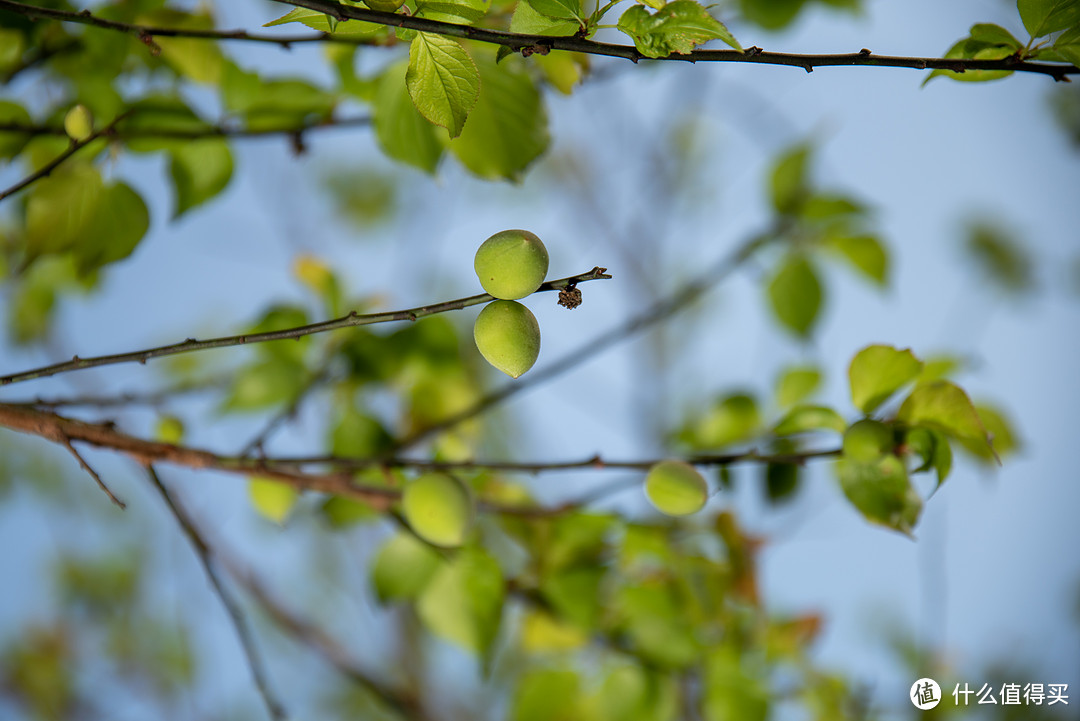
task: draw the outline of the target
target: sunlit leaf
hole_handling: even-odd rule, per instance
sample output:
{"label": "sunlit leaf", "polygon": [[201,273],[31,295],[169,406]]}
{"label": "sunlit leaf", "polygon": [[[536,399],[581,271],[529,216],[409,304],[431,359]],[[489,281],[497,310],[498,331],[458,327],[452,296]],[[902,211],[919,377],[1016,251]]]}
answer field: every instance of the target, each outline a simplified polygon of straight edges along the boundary
{"label": "sunlit leaf", "polygon": [[768,284],[767,292],[771,307],[776,317],[783,326],[797,335],[805,337],[810,335],[818,318],[822,303],[823,290],[814,267],[806,257],[798,253],[792,253],[786,258]]}
{"label": "sunlit leaf", "polygon": [[885,248],[877,237],[870,235],[861,235],[857,236],[842,236],[829,239],[829,245],[835,250],[858,271],[875,283],[883,286],[887,284],[889,269],[889,259]]}
{"label": "sunlit leaf", "polygon": [[917,378],[923,366],[922,362],[914,356],[910,349],[899,349],[885,345],[871,345],[859,351],[852,360],[848,371],[852,401],[855,406],[867,414],[872,412],[900,388]]}
{"label": "sunlit leaf", "polygon": [[219,138],[208,138],[185,143],[171,151],[170,174],[174,184],[175,196],[174,218],[214,197],[225,188],[232,176],[233,168],[232,156],[227,142]]}
{"label": "sunlit leaf", "polygon": [[741,50],[739,43],[723,24],[710,15],[706,9],[694,0],[674,0],[652,14],[642,5],[633,5],[622,14],[618,22],[618,29],[630,36],[638,50],[647,57],[664,57],[674,54],[688,54],[697,46],[713,39],[719,39],[736,49]]}
{"label": "sunlit leaf", "polygon": [[371,566],[372,584],[378,598],[383,602],[410,600],[418,598],[444,562],[437,551],[411,534],[407,533],[399,533],[387,541],[378,551]]}
{"label": "sunlit leaf", "polygon": [[784,418],[775,425],[773,432],[779,436],[783,436],[810,431],[823,430],[832,430],[842,434],[847,426],[842,416],[834,410],[824,406],[802,405],[792,408]]}
{"label": "sunlit leaf", "polygon": [[299,494],[295,487],[279,481],[254,477],[249,480],[249,497],[253,506],[261,515],[277,524],[283,524],[299,498]]}
{"label": "sunlit leaf", "polygon": [[1080,24],[1080,3],[1076,0],[1018,0],[1017,5],[1023,23],[1033,39]]}
{"label": "sunlit leaf", "polygon": [[870,521],[909,534],[917,523],[922,507],[922,501],[911,485],[903,463],[895,456],[890,454],[875,462],[863,463],[842,458],[836,462],[835,469],[842,488],[849,501]]}
{"label": "sunlit leaf", "polygon": [[980,445],[992,452],[993,448],[987,430],[974,406],[965,392],[959,387],[949,381],[941,380],[930,383],[918,385],[903,403],[897,414],[898,418],[912,425],[924,425],[940,430],[948,435]]}
{"label": "sunlit leaf", "polygon": [[483,656],[487,654],[498,631],[504,596],[503,578],[497,562],[483,549],[468,548],[461,551],[449,562],[439,568],[424,589],[417,602],[417,611],[425,626],[435,634]]}
{"label": "sunlit leaf", "polygon": [[378,81],[373,109],[375,135],[385,153],[391,157],[430,173],[434,172],[443,153],[443,146],[438,138],[436,129],[419,114],[404,83],[409,62],[403,60],[385,70]]}
{"label": "sunlit leaf", "polygon": [[775,394],[777,404],[782,407],[788,407],[800,402],[813,394],[819,387],[822,379],[821,372],[815,367],[796,366],[787,368],[783,371],[777,382]]}
{"label": "sunlit leaf", "polygon": [[480,78],[476,65],[460,43],[452,38],[431,33],[418,33],[410,46],[409,64],[406,74],[406,85],[417,110],[432,123],[446,128],[452,137],[458,137],[461,133],[466,120],[477,101],[480,91]]}

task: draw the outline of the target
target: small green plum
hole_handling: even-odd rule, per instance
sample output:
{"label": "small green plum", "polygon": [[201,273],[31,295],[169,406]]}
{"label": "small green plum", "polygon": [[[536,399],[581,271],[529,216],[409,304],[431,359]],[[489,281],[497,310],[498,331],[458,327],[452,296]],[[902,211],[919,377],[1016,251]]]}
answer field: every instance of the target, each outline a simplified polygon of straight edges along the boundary
{"label": "small green plum", "polygon": [[666,515],[681,516],[692,514],[704,508],[708,495],[708,486],[703,476],[691,465],[682,461],[668,460],[655,464],[648,472],[645,483],[646,494],[653,506]]}
{"label": "small green plum", "polygon": [[362,0],[371,10],[386,12],[395,12],[403,5],[405,0]]}
{"label": "small green plum", "polygon": [[488,304],[479,314],[474,325],[474,340],[479,351],[491,365],[513,378],[518,378],[533,366],[538,357],[540,349],[540,329],[535,317],[527,307],[515,301],[507,300],[496,300]]}
{"label": "small green plum", "polygon": [[469,490],[457,479],[443,474],[431,473],[422,475],[406,485],[402,497],[402,507],[405,518],[417,536],[431,544],[442,547],[456,547],[463,544],[473,521],[473,502]]}
{"label": "small green plum", "polygon": [[510,300],[522,298],[536,291],[545,280],[549,264],[548,252],[542,241],[534,234],[528,231],[515,229],[502,231],[491,236],[481,244],[474,257],[474,269],[485,291],[496,298]]}
{"label": "small green plum", "polygon": [[64,128],[69,137],[78,142],[82,142],[88,139],[93,133],[93,119],[90,110],[85,106],[81,104],[77,104],[70,109],[65,116],[64,121]]}
{"label": "small green plum", "polygon": [[868,419],[863,419],[850,426],[846,431],[843,438],[843,453],[844,457],[857,462],[871,463],[877,461],[892,450],[894,446],[893,431],[889,426],[879,421]]}

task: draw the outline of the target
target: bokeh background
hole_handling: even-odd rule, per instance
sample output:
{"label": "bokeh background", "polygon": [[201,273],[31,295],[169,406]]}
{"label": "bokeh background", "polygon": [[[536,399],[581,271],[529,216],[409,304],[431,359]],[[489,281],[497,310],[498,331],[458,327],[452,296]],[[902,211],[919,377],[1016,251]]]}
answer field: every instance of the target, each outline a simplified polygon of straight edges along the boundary
{"label": "bokeh background", "polygon": [[[137,186],[151,208],[152,230],[132,258],[109,269],[99,290],[62,300],[48,344],[25,348],[0,339],[5,373],[70,356],[99,354],[245,328],[272,302],[312,303],[291,269],[297,256],[313,255],[330,264],[353,295],[387,309],[473,294],[472,254],[481,240],[501,228],[526,227],[546,240],[555,278],[606,265],[615,279],[583,286],[585,304],[568,313],[546,297],[528,301],[544,330],[539,369],[672,291],[770,222],[765,179],[774,156],[797,141],[813,142],[816,181],[869,203],[892,258],[890,284],[881,291],[836,264],[828,266],[825,315],[811,343],[793,340],[771,318],[762,288],[769,257],[746,265],[664,326],[613,346],[575,369],[515,396],[484,419],[487,454],[529,460],[654,457],[670,450],[670,431],[704,399],[742,388],[766,394],[785,365],[813,362],[827,374],[822,401],[849,411],[846,366],[857,349],[875,341],[964,359],[964,388],[1006,410],[1023,443],[998,470],[964,459],[927,505],[914,540],[867,524],[844,499],[826,463],[810,465],[796,497],[779,506],[766,502],[755,468],[735,469],[733,488],[715,493],[710,508],[731,508],[766,542],[760,558],[766,604],[780,611],[821,613],[825,623],[815,657],[866,686],[884,717],[908,719],[912,659],[929,652],[943,661],[942,687],[999,681],[1069,683],[1069,716],[1080,702],[1080,489],[1074,463],[1080,316],[1077,284],[1080,148],[1052,111],[1065,92],[1046,77],[1021,75],[990,83],[923,82],[923,73],[904,69],[822,68],[624,63],[595,60],[591,76],[569,97],[545,93],[554,141],[520,185],[481,182],[448,160],[433,178],[386,160],[365,128],[312,132],[300,157],[281,139],[237,140],[235,177],[220,198],[172,223],[163,163],[148,156],[119,156],[109,171]],[[261,718],[235,635],[186,543],[133,466],[106,453],[85,454],[130,506],[124,514],[111,507],[62,451],[3,430],[0,457],[8,470],[0,516],[0,645],[61,612],[56,563],[72,554],[137,553],[150,560],[150,597],[158,615],[192,631],[200,665],[176,717]],[[365,527],[333,536],[301,518],[281,529],[252,512],[244,485],[229,477],[167,469],[189,507],[236,553],[293,598],[322,605],[325,619],[369,661],[378,663],[387,620],[365,589],[363,563],[387,529]],[[976,21],[996,22],[1023,35],[1014,7],[1006,2],[869,2],[855,15],[812,6],[783,34],[730,23],[743,44],[798,52],[871,50],[883,54],[940,55]],[[2,391],[1,399],[152,388],[164,375],[152,364],[69,374]],[[1030,262],[1030,288],[1010,291],[985,274],[966,247],[973,223],[993,227],[1015,240]],[[260,426],[249,418],[218,418],[214,397],[195,393],[173,401],[168,409],[185,418],[192,445],[235,450]],[[268,71],[329,82],[329,71],[317,47],[275,48],[232,45],[228,52]],[[315,661],[285,662],[299,651],[264,628],[273,674],[299,689],[316,687],[326,670]],[[276,453],[307,452],[323,438],[327,419],[311,403],[272,440]],[[571,498],[618,475],[584,472],[542,476],[530,482],[541,499]],[[246,0],[218,5],[220,26],[252,28],[283,13],[277,4]],[[449,687],[484,687],[440,648],[432,675]],[[632,514],[650,514],[639,487],[631,487],[601,504]],[[17,80],[1,94],[47,105],[50,90]],[[152,705],[137,696],[95,718],[141,718]],[[117,410],[126,428],[152,427],[155,408]],[[476,308],[451,316],[467,338]],[[332,593],[305,585],[313,568]],[[2,186],[19,179],[16,168],[0,167]],[[84,668],[77,682],[92,688],[96,670]],[[0,701],[0,718],[18,712]]]}

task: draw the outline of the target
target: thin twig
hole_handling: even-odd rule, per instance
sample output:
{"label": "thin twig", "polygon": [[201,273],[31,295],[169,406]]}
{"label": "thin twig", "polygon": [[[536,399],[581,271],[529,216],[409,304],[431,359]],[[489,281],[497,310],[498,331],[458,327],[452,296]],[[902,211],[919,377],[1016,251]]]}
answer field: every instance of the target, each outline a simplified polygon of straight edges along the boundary
{"label": "thin twig", "polygon": [[391,687],[374,677],[354,660],[348,650],[327,632],[312,622],[297,615],[276,597],[262,581],[249,569],[244,568],[216,546],[215,555],[233,578],[266,612],[277,625],[295,639],[306,645],[343,676],[384,701],[407,718],[421,718],[421,712],[418,700],[406,691]]}
{"label": "thin twig", "polygon": [[115,495],[108,487],[100,476],[88,463],[72,444],[70,439],[62,435],[60,441],[65,447],[75,458],[83,470],[93,478],[99,487],[115,505],[122,509],[126,509],[126,504]]}
{"label": "thin twig", "polygon": [[73,142],[71,146],[60,155],[30,175],[4,191],[0,191],[0,201],[24,189],[33,183],[48,176],[60,165],[70,157],[99,138],[111,134],[115,125],[125,118],[131,111],[127,111],[117,116],[113,121],[84,140]]}
{"label": "thin twig", "polygon": [[589,340],[551,363],[531,371],[529,375],[483,396],[472,405],[431,425],[418,430],[398,443],[394,450],[399,451],[413,446],[434,435],[445,431],[465,421],[480,415],[518,393],[545,382],[573,369],[617,344],[662,321],[691,304],[717,283],[739,267],[761,247],[777,236],[779,232],[775,230],[750,240],[722,258],[700,276],[673,294],[659,301],[641,313]]}
{"label": "thin twig", "polygon": [[177,396],[220,389],[226,384],[226,379],[210,379],[202,382],[191,381],[179,383],[174,386],[152,391],[130,391],[109,395],[80,395],[64,397],[38,397],[30,400],[18,401],[8,401],[8,405],[50,409],[80,407],[109,408],[128,406],[158,406]]}
{"label": "thin twig", "polygon": [[258,34],[240,30],[212,30],[185,28],[168,28],[127,23],[109,20],[95,16],[87,10],[75,12],[33,6],[9,0],[0,0],[0,9],[28,17],[54,20],[81,24],[131,35],[148,45],[152,50],[156,47],[152,42],[153,37],[177,37],[223,41],[243,41],[276,44],[286,48],[297,43],[330,42],[354,45],[374,45],[392,43],[394,39],[388,39],[314,33],[299,35]]}
{"label": "thin twig", "polygon": [[627,59],[632,61],[653,60],[696,62],[730,62],[781,65],[801,68],[810,73],[815,67],[836,66],[875,66],[920,69],[941,69],[962,72],[970,70],[1004,70],[1045,74],[1063,81],[1067,75],[1080,73],[1080,68],[1071,65],[1030,62],[1013,56],[997,60],[958,59],[875,55],[869,50],[863,49],[854,53],[830,54],[802,54],[770,52],[754,47],[743,50],[696,50],[686,54],[673,54],[659,58],[649,58],[632,46],[599,42],[576,35],[560,36],[530,35],[444,22],[402,14],[381,12],[324,0],[273,0],[280,3],[322,12],[339,20],[354,19],[505,46],[515,51],[539,52],[545,54],[551,50],[560,50]]}
{"label": "thin twig", "polygon": [[[329,362],[324,362],[320,368],[310,374],[301,387],[296,391],[288,404],[272,417],[248,443],[241,450],[239,454],[242,457],[247,457],[258,451],[260,456],[264,456],[264,445],[282,424],[296,417],[300,406],[310,393],[321,382],[327,378]],[[330,352],[326,361],[331,361],[334,355]]]}
{"label": "thin twig", "polygon": [[146,469],[151,482],[176,519],[196,552],[198,558],[215,592],[230,617],[248,663],[254,682],[271,718],[277,721],[283,721],[289,717],[280,701],[271,687],[263,662],[256,648],[252,632],[239,604],[226,589],[214,566],[210,548],[183,507],[171,494],[161,480],[152,465],[147,465]]}
{"label": "thin twig", "polygon": [[[464,298],[403,310],[361,315],[354,311],[340,318],[282,330],[222,337],[205,340],[188,339],[174,344],[124,353],[86,358],[75,356],[72,360],[0,377],[0,386],[88,368],[134,362],[144,364],[150,359],[177,354],[279,340],[296,339],[309,335],[346,328],[394,321],[414,321],[420,318],[488,302],[494,299],[491,295],[481,294]],[[557,290],[591,280],[610,279],[603,268],[595,267],[586,273],[543,283],[537,292]]]}

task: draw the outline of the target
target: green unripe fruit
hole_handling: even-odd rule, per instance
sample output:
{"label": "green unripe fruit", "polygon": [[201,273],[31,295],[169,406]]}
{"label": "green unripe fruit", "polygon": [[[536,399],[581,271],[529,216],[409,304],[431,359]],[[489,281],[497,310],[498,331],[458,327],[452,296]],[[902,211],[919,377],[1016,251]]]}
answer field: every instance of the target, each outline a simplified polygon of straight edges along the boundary
{"label": "green unripe fruit", "polygon": [[458,480],[449,476],[433,473],[423,475],[406,485],[402,497],[403,513],[413,531],[421,538],[431,544],[442,547],[456,547],[462,545],[473,520],[473,504],[469,490]]}
{"label": "green unripe fruit", "polygon": [[892,429],[885,424],[875,420],[865,419],[855,423],[846,430],[843,440],[843,453],[844,457],[857,462],[871,463],[879,460],[886,454],[892,451],[894,444]]}
{"label": "green unripe fruit", "polygon": [[86,141],[93,133],[93,119],[90,110],[85,106],[81,104],[77,104],[68,111],[64,120],[64,128],[69,137],[78,142]]}
{"label": "green unripe fruit", "polygon": [[372,10],[386,12],[395,12],[404,4],[404,0],[363,0],[366,5]]}
{"label": "green unripe fruit", "polygon": [[680,461],[669,460],[658,463],[651,468],[646,478],[645,485],[646,494],[651,503],[662,513],[673,516],[689,515],[698,511],[705,505],[708,495],[708,486],[703,476],[690,464]]}
{"label": "green unripe fruit", "polygon": [[490,303],[479,313],[474,325],[474,340],[479,351],[490,364],[513,378],[518,378],[533,366],[538,357],[540,349],[540,329],[534,315],[523,305],[515,301],[497,300]]}
{"label": "green unripe fruit", "polygon": [[492,235],[478,248],[474,261],[474,269],[485,291],[496,298],[510,300],[522,298],[536,291],[545,279],[549,264],[549,257],[545,246],[535,234],[524,230],[507,230]]}

